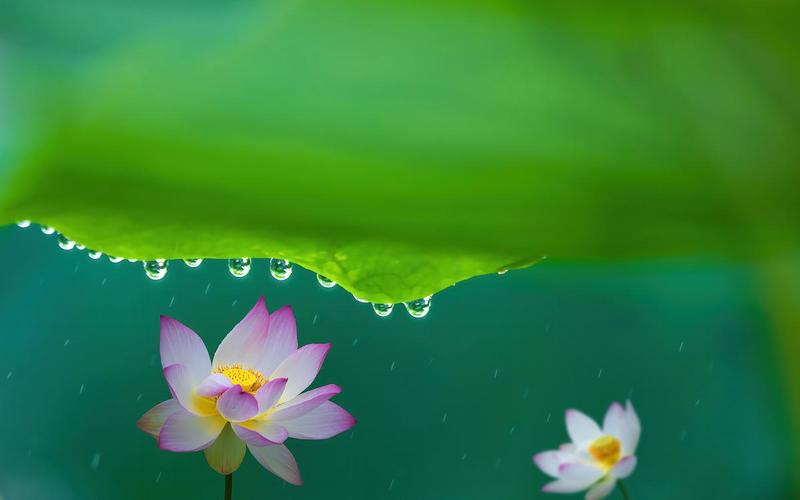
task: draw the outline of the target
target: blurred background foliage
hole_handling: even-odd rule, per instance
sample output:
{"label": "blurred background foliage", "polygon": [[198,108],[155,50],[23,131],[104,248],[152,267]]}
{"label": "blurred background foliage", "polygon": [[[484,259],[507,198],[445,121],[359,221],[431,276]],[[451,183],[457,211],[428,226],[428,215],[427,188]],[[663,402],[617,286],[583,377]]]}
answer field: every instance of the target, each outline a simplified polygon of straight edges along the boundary
{"label": "blurred background foliage", "polygon": [[531,455],[567,440],[563,411],[574,406],[600,420],[611,401],[632,398],[643,424],[638,470],[627,482],[632,498],[662,500],[711,498],[789,500],[797,497],[786,390],[780,376],[770,333],[774,331],[760,297],[759,272],[751,267],[694,260],[651,261],[637,264],[577,264],[550,259],[533,268],[469,280],[436,295],[429,316],[413,320],[401,309],[382,319],[341,289],[322,289],[311,273],[299,269],[284,283],[269,278],[266,261],[258,260],[247,278],[233,278],[221,261],[207,261],[194,270],[177,262],[163,282],[147,280],[139,265],[88,259],[85,252],[60,250],[53,239],[34,229],[0,228],[0,256],[9,264],[0,287],[0,495],[5,500],[222,498],[223,478],[206,466],[202,454],[176,454],[158,450],[154,440],[134,427],[139,415],[169,395],[158,360],[158,315],[167,314],[184,321],[201,335],[211,350],[263,293],[271,310],[291,303],[297,315],[300,343],[332,342],[332,349],[314,386],[335,383],[344,388],[336,400],[360,419],[354,430],[327,441],[290,441],[307,484],[299,488],[284,485],[248,457],[234,479],[237,499],[531,499],[562,498],[538,491],[548,479],[531,463]]}

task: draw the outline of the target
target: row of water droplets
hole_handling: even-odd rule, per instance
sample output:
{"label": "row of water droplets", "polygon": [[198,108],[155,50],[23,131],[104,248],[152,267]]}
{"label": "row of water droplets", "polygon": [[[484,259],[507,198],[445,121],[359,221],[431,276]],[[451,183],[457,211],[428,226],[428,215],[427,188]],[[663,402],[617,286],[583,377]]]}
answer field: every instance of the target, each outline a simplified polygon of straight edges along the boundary
{"label": "row of water droplets", "polygon": [[[286,259],[272,258],[269,263],[269,273],[275,279],[281,281],[287,280],[293,273],[293,264]],[[164,259],[156,259],[143,262],[144,271],[147,277],[153,280],[161,280],[167,275],[169,261]],[[407,311],[413,318],[421,318],[427,315],[431,306],[431,295],[423,298],[403,303]],[[240,278],[249,275],[252,265],[251,259],[246,257],[228,259],[228,270],[234,276]],[[41,226],[41,231],[47,235],[57,234],[58,245],[63,249],[68,251],[73,249],[84,250],[85,246],[79,244],[60,233],[56,233],[54,228],[47,226]],[[383,317],[389,316],[394,308],[394,304],[386,303],[371,303],[372,308],[376,315]],[[336,286],[337,282],[317,273],[317,281],[323,288],[332,288]],[[197,268],[202,264],[203,259],[182,259],[188,267]],[[103,256],[102,252],[88,249],[87,253],[90,258],[97,260]],[[31,226],[31,222],[26,220],[16,222],[19,227],[26,228]],[[113,263],[120,263],[125,259],[108,255],[108,259]],[[357,301],[367,303],[366,301],[354,296]],[[136,262],[136,259],[127,259],[130,262]]]}

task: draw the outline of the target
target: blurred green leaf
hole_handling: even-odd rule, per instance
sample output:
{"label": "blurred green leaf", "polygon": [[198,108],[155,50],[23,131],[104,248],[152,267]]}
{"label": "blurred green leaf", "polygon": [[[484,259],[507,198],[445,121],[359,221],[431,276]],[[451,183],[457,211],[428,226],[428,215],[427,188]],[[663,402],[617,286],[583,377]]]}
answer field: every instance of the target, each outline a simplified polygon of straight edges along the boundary
{"label": "blurred green leaf", "polygon": [[[424,296],[471,276],[527,265],[545,255],[575,259],[611,259],[692,254],[734,258],[783,253],[798,247],[796,215],[800,210],[798,129],[800,68],[795,31],[798,7],[791,2],[678,2],[657,6],[620,2],[589,6],[484,1],[379,3],[353,0],[204,3],[74,2],[64,6],[36,0],[6,4],[0,23],[0,68],[9,77],[0,88],[0,130],[6,130],[0,149],[0,223],[25,218],[50,225],[87,245],[110,254],[140,259],[175,258],[283,257],[328,276],[361,298],[378,302],[397,302]],[[763,228],[782,237],[760,239]]]}

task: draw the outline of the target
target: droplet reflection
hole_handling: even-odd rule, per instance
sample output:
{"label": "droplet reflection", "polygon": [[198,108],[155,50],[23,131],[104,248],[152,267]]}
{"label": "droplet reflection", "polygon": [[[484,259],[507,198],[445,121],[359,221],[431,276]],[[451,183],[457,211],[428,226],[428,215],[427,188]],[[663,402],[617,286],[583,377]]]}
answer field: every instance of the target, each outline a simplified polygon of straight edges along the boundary
{"label": "droplet reflection", "polygon": [[394,304],[378,303],[372,303],[372,307],[374,311],[378,316],[383,317],[389,316],[393,310]]}
{"label": "droplet reflection", "polygon": [[278,280],[282,281],[288,279],[291,275],[293,270],[292,263],[284,259],[280,259],[274,258],[270,260],[270,273],[272,277]]}
{"label": "droplet reflection", "polygon": [[143,266],[147,277],[153,280],[160,280],[165,277],[167,273],[168,261],[161,259],[155,259],[157,260],[145,261],[143,262]]}
{"label": "droplet reflection", "polygon": [[228,267],[231,274],[236,277],[243,277],[247,275],[250,271],[251,267],[251,262],[250,258],[244,257],[241,258],[229,259],[228,263]]}
{"label": "droplet reflection", "polygon": [[331,288],[336,286],[336,282],[324,276],[323,275],[317,274],[317,280],[322,287],[327,288]]}
{"label": "droplet reflection", "polygon": [[429,312],[431,304],[431,296],[426,297],[405,303],[406,310],[412,317],[417,318],[421,318],[427,315]]}

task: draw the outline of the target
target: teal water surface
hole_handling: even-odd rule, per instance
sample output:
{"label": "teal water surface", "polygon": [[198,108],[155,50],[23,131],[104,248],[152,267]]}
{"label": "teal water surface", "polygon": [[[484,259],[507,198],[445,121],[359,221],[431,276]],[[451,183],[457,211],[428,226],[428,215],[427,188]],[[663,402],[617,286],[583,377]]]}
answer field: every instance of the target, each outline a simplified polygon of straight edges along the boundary
{"label": "teal water surface", "polygon": [[153,405],[169,397],[158,359],[158,315],[171,315],[198,331],[211,350],[263,294],[270,310],[291,303],[297,316],[299,343],[330,342],[334,345],[314,385],[337,383],[344,391],[334,399],[360,420],[354,429],[327,441],[289,441],[306,483],[301,488],[285,484],[248,457],[234,477],[234,499],[508,499],[571,498],[539,492],[547,478],[531,464],[531,454],[566,442],[563,411],[574,406],[601,420],[610,401],[632,398],[642,422],[638,469],[626,482],[633,499],[796,499],[790,488],[788,422],[768,330],[748,267],[683,261],[616,265],[582,265],[550,259],[528,270],[470,280],[435,295],[430,315],[418,321],[398,306],[388,318],[380,318],[340,288],[323,289],[311,273],[298,268],[285,283],[271,279],[265,260],[255,260],[247,278],[233,278],[222,261],[208,261],[195,270],[173,261],[163,282],[146,279],[141,264],[89,260],[85,252],[59,250],[54,238],[36,229],[0,228],[0,256],[6,264],[0,283],[0,497],[4,500],[142,499],[222,499],[223,478],[208,468],[202,453],[178,454],[158,450],[154,440],[137,429],[134,422]]}

